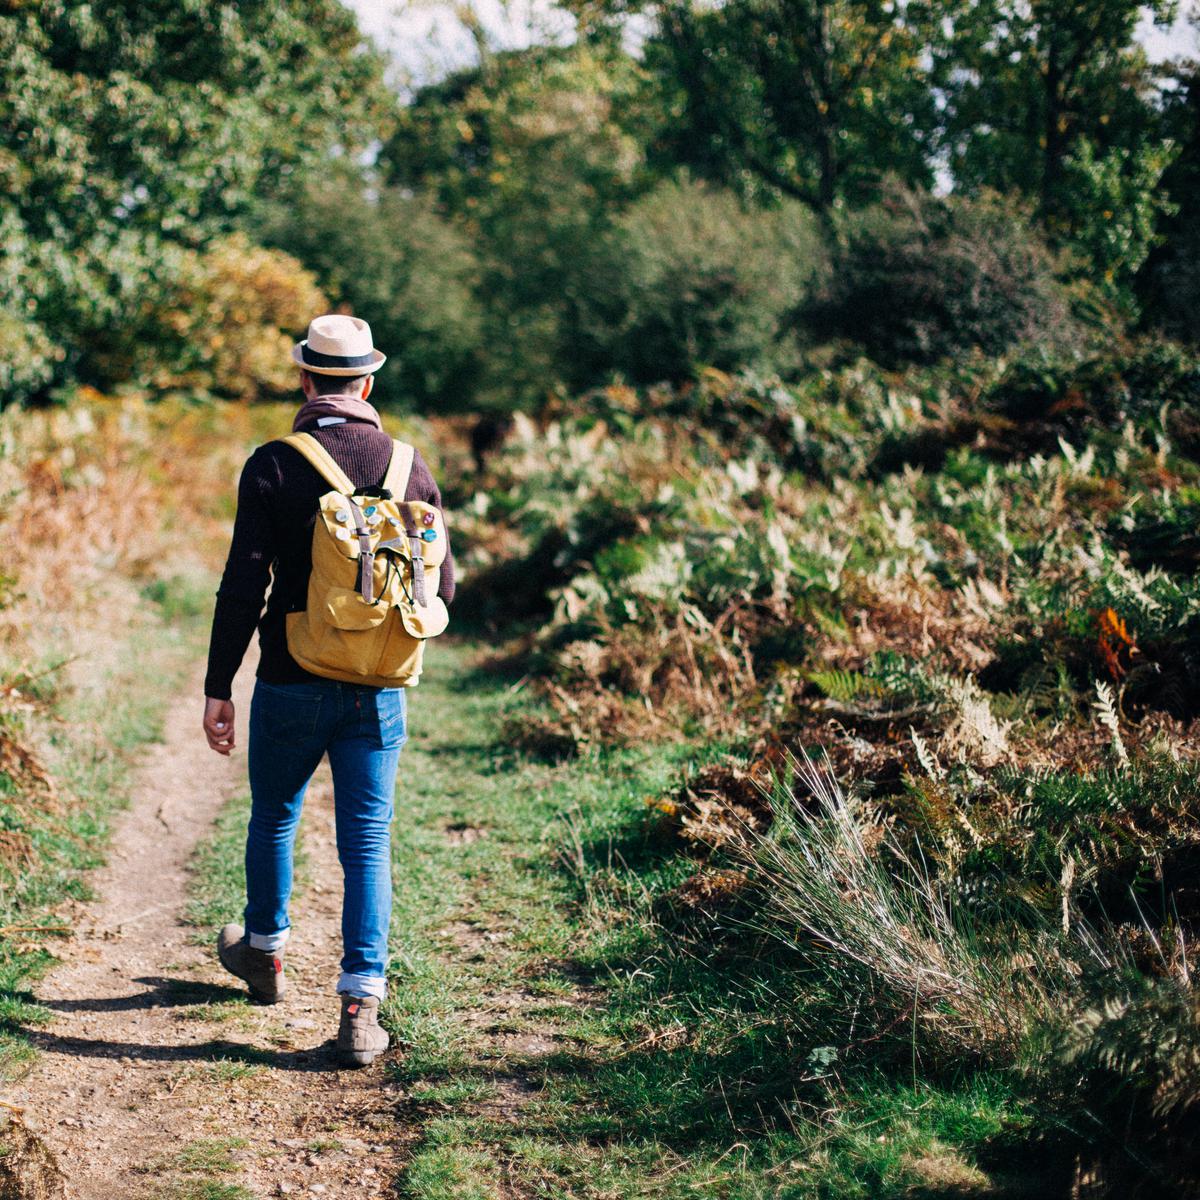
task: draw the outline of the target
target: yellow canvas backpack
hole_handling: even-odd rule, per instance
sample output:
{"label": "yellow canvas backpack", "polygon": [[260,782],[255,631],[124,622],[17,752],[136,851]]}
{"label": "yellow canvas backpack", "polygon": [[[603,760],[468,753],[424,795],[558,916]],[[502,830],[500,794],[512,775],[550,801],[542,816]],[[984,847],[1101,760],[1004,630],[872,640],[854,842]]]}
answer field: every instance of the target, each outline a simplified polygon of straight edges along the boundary
{"label": "yellow canvas backpack", "polygon": [[444,632],[449,620],[446,605],[437,594],[441,565],[447,554],[447,538],[441,511],[430,503],[403,501],[414,456],[413,446],[395,440],[387,474],[381,489],[357,489],[327,451],[310,434],[295,433],[280,440],[298,450],[333,488],[321,496],[312,542],[312,568],[305,611],[286,614],[287,645],[293,657],[305,669],[322,677],[380,687],[406,687],[418,684],[426,639]]}

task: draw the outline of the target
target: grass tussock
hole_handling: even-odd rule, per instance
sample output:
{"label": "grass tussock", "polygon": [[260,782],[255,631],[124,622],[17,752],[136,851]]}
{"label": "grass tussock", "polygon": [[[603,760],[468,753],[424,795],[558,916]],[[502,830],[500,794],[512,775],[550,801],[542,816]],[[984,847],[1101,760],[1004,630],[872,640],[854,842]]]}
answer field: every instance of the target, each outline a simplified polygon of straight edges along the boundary
{"label": "grass tussock", "polygon": [[763,912],[772,931],[798,952],[810,952],[831,987],[853,996],[870,994],[877,1021],[911,1019],[900,1033],[948,1058],[961,1057],[993,1062],[1015,1062],[1031,1026],[1055,1008],[1054,994],[1070,973],[1045,963],[1036,975],[1015,969],[1016,946],[1009,955],[982,952],[978,937],[918,850],[907,849],[894,833],[867,818],[850,803],[830,771],[806,757],[793,763],[796,782],[783,794],[782,807],[768,837],[749,829],[740,845],[767,899]]}

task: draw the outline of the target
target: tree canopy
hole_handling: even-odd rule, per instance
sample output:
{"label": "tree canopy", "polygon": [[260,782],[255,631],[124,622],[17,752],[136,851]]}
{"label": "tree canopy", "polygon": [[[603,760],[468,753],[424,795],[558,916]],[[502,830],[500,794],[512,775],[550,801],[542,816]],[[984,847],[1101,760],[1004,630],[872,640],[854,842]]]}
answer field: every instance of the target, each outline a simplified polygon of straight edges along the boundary
{"label": "tree canopy", "polygon": [[0,53],[6,65],[0,84],[0,232],[0,305],[45,357],[42,383],[68,372],[100,384],[120,376],[118,345],[183,268],[188,254],[235,225],[256,195],[272,192],[292,173],[334,157],[352,160],[376,139],[394,106],[382,82],[382,60],[358,30],[353,15],[334,0],[251,0],[241,3],[38,0],[10,6],[0,17]]}
{"label": "tree canopy", "polygon": [[[881,297],[913,285],[914,248],[966,268],[972,236],[1030,240],[1023,295],[1056,294],[1062,282],[1079,303],[1192,337],[1197,267],[1195,63],[1153,67],[1136,36],[1146,9],[1161,24],[1177,19],[1178,0],[906,0],[562,0],[576,34],[562,42],[501,47],[466,13],[478,59],[402,96],[387,85],[386,61],[337,0],[182,0],[23,0],[0,11],[0,234],[0,386],[5,400],[46,395],[71,380],[109,387],[136,380],[247,395],[223,364],[222,340],[244,319],[272,345],[300,331],[284,327],[317,295],[373,318],[392,358],[380,390],[411,406],[532,405],[556,389],[584,387],[622,373],[677,378],[711,363],[798,364],[797,349],[823,335],[810,319],[824,270],[865,245],[880,248],[859,276]],[[239,274],[270,281],[268,299],[238,308],[238,245],[255,267]],[[888,197],[911,196],[914,222],[892,220]],[[998,318],[997,330],[1032,328],[1023,309]],[[214,314],[209,326],[180,317],[185,305]],[[929,346],[961,344],[946,330],[929,332]],[[929,194],[955,196],[952,210],[922,201]],[[179,329],[213,344],[184,348]],[[277,386],[264,369],[248,391]],[[644,36],[625,36],[634,17]]]}
{"label": "tree canopy", "polygon": [[670,156],[708,176],[752,191],[765,185],[825,213],[839,201],[861,202],[876,194],[881,178],[890,172],[915,185],[932,183],[932,144],[938,116],[927,50],[938,25],[930,5],[915,3],[902,6],[882,0],[736,0],[714,7],[701,7],[688,0],[667,0],[660,10],[658,29],[647,50],[647,60],[669,81],[668,94],[676,96],[677,114],[666,137]]}

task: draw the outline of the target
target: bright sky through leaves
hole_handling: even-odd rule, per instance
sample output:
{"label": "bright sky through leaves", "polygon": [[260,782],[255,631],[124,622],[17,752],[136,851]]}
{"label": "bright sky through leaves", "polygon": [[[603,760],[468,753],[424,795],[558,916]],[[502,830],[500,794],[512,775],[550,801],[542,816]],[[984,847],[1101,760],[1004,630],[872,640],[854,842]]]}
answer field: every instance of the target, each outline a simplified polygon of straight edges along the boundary
{"label": "bright sky through leaves", "polygon": [[[394,57],[401,84],[419,84],[436,78],[451,69],[474,61],[474,48],[470,35],[455,14],[460,6],[435,0],[343,0],[358,15],[361,27]],[[500,45],[521,46],[542,38],[569,38],[571,20],[547,0],[515,0],[507,5],[495,0],[475,0],[474,6],[487,30]],[[1157,28],[1150,19],[1144,19],[1139,35],[1154,61],[1198,53],[1196,29],[1190,25],[1186,14],[1200,12],[1200,4],[1186,2],[1180,6],[1182,14],[1170,31]]]}

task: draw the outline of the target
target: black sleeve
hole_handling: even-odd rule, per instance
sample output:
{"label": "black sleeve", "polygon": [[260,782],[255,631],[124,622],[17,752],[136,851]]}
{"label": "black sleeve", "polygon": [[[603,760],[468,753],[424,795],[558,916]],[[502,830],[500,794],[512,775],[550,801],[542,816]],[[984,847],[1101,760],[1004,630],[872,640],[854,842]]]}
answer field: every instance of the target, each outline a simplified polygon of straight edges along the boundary
{"label": "black sleeve", "polygon": [[230,699],[234,677],[241,664],[262,612],[275,554],[274,535],[267,502],[270,480],[262,457],[257,451],[244,466],[239,483],[237,510],[231,545],[218,591],[210,642],[204,695],[218,699]]}

